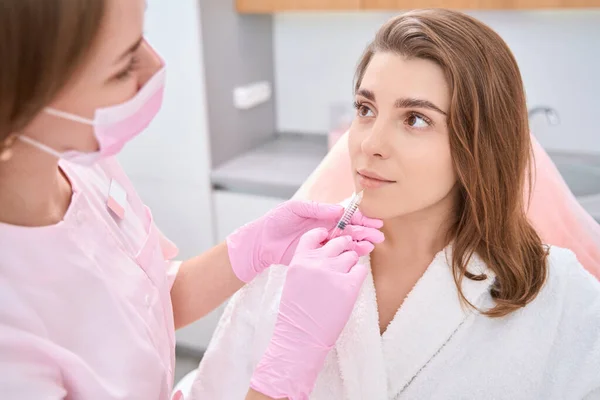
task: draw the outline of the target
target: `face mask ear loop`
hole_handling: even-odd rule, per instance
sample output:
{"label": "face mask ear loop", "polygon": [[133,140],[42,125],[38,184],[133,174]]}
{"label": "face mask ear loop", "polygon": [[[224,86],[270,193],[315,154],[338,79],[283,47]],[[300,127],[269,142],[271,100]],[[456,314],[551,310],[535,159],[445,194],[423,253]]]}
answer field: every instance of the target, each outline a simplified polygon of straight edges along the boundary
{"label": "face mask ear loop", "polygon": [[88,125],[94,125],[94,121],[69,113],[61,111],[51,108],[46,108],[45,111],[47,114],[61,118]]}
{"label": "face mask ear loop", "polygon": [[55,150],[37,141],[26,136],[20,135],[17,137],[22,141],[35,147],[42,151],[54,156],[59,159],[61,158],[61,154]]}

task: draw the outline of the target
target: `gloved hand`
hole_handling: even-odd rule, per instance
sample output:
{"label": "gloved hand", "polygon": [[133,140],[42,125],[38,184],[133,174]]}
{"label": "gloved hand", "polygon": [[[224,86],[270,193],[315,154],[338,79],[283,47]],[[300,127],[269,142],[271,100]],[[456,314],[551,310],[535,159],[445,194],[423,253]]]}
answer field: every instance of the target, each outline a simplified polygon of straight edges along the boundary
{"label": "gloved hand", "polygon": [[[238,229],[227,238],[227,243],[229,258],[234,272],[238,278],[247,283],[269,266],[275,264],[288,265],[292,257],[301,236],[309,230],[319,227],[323,227],[329,230],[333,229],[343,214],[344,210],[342,206],[290,200],[282,204],[262,217]],[[382,221],[366,218],[357,210],[352,219],[351,224],[368,228],[382,228]],[[354,240],[362,240],[366,238],[355,230],[345,228],[344,233],[352,236]]]}
{"label": "gloved hand", "polygon": [[354,242],[350,236],[339,237],[321,245],[328,235],[327,229],[320,228],[308,232],[302,237],[288,270],[279,307],[279,312],[274,332],[268,348],[254,372],[251,382],[251,388],[272,398],[307,399],[312,390],[328,353],[334,345],[351,314],[363,282],[369,269],[364,264],[357,264],[360,254],[370,253],[374,247],[371,241],[378,243],[383,241],[383,234],[375,229],[366,227],[370,241]]}

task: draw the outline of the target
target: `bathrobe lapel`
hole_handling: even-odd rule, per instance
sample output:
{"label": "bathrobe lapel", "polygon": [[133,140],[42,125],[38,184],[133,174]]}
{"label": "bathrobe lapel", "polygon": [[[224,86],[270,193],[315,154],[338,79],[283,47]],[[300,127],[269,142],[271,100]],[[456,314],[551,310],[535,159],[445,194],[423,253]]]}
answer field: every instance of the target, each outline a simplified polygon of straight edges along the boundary
{"label": "bathrobe lapel", "polygon": [[[387,389],[386,374],[379,330],[378,315],[375,291],[372,275],[368,274],[358,298],[356,305],[346,326],[336,343],[335,350],[344,388],[344,399],[351,400],[385,400],[387,396]],[[369,264],[369,257],[362,257],[360,263]]]}
{"label": "bathrobe lapel", "polygon": [[[442,349],[473,311],[461,304],[450,267],[452,249],[449,247],[436,255],[432,263],[407,297],[382,337],[382,347],[387,379],[388,399],[395,399]],[[487,268],[478,256],[474,255],[469,263],[468,270],[475,274],[484,273],[488,276],[488,280],[476,282],[465,278],[463,282],[463,293],[470,302],[477,306],[479,299],[488,292],[494,278],[493,272]]]}

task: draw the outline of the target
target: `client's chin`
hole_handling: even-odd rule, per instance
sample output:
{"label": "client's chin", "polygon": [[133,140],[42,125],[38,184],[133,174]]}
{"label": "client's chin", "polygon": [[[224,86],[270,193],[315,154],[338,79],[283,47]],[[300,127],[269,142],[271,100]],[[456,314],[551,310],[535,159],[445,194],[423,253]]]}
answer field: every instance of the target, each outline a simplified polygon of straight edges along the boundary
{"label": "client's chin", "polygon": [[365,190],[365,194],[361,203],[359,209],[364,216],[371,218],[384,220],[392,217],[391,213],[387,210],[381,206],[381,201],[378,201],[374,198],[367,196]]}

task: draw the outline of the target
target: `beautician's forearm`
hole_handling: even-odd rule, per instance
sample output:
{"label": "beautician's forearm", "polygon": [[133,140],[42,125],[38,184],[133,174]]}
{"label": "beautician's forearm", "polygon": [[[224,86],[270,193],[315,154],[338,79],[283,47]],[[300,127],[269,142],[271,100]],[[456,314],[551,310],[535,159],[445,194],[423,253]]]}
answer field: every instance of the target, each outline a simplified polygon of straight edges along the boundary
{"label": "beautician's forearm", "polygon": [[275,399],[262,394],[257,392],[252,389],[250,389],[247,395],[245,400],[286,400],[284,399]]}
{"label": "beautician's forearm", "polygon": [[176,330],[183,327],[203,317],[220,305],[245,284],[236,277],[230,263],[226,244],[224,242],[196,257],[184,262],[181,266],[171,291],[171,296]]}

